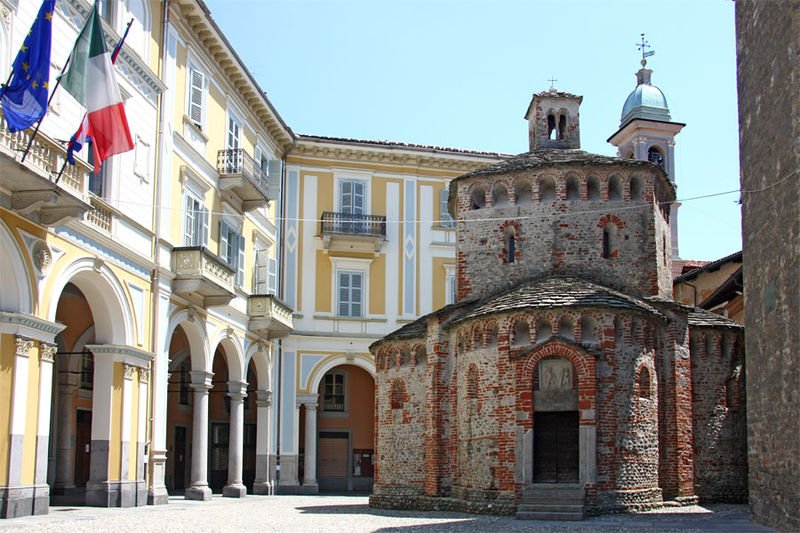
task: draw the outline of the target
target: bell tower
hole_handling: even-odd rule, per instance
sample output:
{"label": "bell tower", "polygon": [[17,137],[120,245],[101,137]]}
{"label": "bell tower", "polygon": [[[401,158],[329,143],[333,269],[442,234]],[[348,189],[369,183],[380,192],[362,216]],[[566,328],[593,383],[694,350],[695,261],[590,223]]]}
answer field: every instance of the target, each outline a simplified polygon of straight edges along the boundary
{"label": "bell tower", "polygon": [[[640,160],[647,160],[662,167],[673,184],[677,186],[675,176],[675,137],[686,124],[672,121],[666,98],[663,92],[651,82],[653,70],[647,68],[647,58],[656,52],[645,50],[650,47],[642,33],[642,42],[636,46],[642,51],[641,69],[636,73],[637,85],[627,98],[623,106],[619,129],[606,140],[617,148],[619,157]],[[673,262],[679,260],[678,229],[678,215],[679,201],[671,204],[670,223],[672,249],[671,253]]]}
{"label": "bell tower", "polygon": [[541,148],[570,149],[580,149],[579,108],[583,97],[560,91],[552,84],[549,90],[534,94],[525,115],[529,125],[529,148],[531,152]]}

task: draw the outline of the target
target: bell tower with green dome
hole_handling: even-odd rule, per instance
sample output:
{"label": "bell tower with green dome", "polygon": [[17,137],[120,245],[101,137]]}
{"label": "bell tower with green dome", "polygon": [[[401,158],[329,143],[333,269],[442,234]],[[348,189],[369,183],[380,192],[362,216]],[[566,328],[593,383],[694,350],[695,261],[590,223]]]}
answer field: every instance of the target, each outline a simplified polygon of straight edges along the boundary
{"label": "bell tower with green dome", "polygon": [[[640,160],[648,160],[663,167],[672,183],[677,187],[675,176],[675,137],[686,124],[672,121],[666,98],[663,92],[651,82],[653,70],[647,68],[647,57],[654,54],[644,50],[649,47],[642,34],[642,43],[637,46],[642,52],[641,68],[636,74],[637,84],[635,88],[628,96],[623,106],[619,129],[606,140],[617,148],[619,157]],[[671,205],[670,220],[672,251],[672,261],[679,260],[678,231],[678,209],[681,203],[675,202]]]}

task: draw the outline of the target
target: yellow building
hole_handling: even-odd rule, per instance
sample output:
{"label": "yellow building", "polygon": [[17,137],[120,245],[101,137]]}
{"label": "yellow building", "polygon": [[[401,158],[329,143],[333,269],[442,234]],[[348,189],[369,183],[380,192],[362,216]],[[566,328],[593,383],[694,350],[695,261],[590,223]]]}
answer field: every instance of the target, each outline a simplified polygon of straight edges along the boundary
{"label": "yellow building", "polygon": [[[152,148],[156,145],[158,99],[163,87],[156,74],[160,47],[152,37],[160,18],[152,11],[159,3],[130,0],[124,3],[101,3],[109,47],[115,45],[127,19],[134,18],[131,34],[117,61],[117,75],[136,149],[107,161],[99,175],[92,175],[92,164],[80,160],[56,180],[65,156],[64,142],[78,127],[84,110],[64,91],[56,92],[38,136],[31,141],[31,130],[11,134],[0,115],[0,269],[3,280],[0,309],[0,516],[9,517],[47,512],[50,501],[80,501],[90,505],[129,506],[146,504],[146,476],[151,361],[153,357],[151,310],[154,230],[152,208],[155,179]],[[6,78],[13,60],[38,11],[40,2],[0,1],[0,77]],[[52,18],[53,40],[51,80],[58,74],[89,11],[85,1],[61,0]],[[31,148],[22,162],[26,145]]]}
{"label": "yellow building", "polygon": [[448,180],[501,158],[499,154],[387,142],[301,136],[287,157],[284,222],[284,300],[294,311],[294,332],[283,340],[279,365],[280,411],[276,449],[280,466],[280,492],[370,490],[374,450],[374,361],[368,345],[419,316],[455,301],[455,226],[447,211]]}

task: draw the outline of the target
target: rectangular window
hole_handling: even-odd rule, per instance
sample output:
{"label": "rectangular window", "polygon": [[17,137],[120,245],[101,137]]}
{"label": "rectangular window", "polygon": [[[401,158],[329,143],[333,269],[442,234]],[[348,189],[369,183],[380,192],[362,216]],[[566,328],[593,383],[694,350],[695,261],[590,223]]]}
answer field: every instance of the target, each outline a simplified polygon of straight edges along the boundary
{"label": "rectangular window", "polygon": [[207,242],[209,213],[207,208],[202,204],[200,200],[191,195],[187,194],[185,197],[184,230],[184,246],[205,246]]}
{"label": "rectangular window", "polygon": [[244,279],[244,237],[232,226],[223,219],[220,223],[220,246],[219,255],[225,261],[236,271],[236,285],[242,288]]}
{"label": "rectangular window", "polygon": [[365,182],[356,180],[342,180],[339,187],[340,193],[339,197],[340,203],[340,211],[344,213],[353,214],[365,214]]}
{"label": "rectangular window", "polygon": [[255,256],[254,279],[253,294],[263,295],[268,293],[268,277],[269,259],[267,249],[260,248],[256,250]]}
{"label": "rectangular window", "polygon": [[333,373],[324,375],[323,411],[332,412],[345,412],[345,378],[344,374],[338,373]]}
{"label": "rectangular window", "polygon": [[228,124],[228,129],[226,149],[231,150],[235,150],[239,149],[240,143],[240,137],[241,127],[238,121],[233,116],[229,115]]}
{"label": "rectangular window", "polygon": [[361,272],[338,272],[338,315],[344,317],[362,317],[363,297],[363,288],[364,274]]}
{"label": "rectangular window", "polygon": [[440,191],[440,222],[441,226],[449,228],[455,227],[455,221],[449,213],[448,209],[449,189],[444,189]]}
{"label": "rectangular window", "polygon": [[195,68],[190,68],[190,84],[188,110],[188,116],[191,122],[202,129],[203,123],[205,96],[205,74]]}
{"label": "rectangular window", "polygon": [[456,302],[456,280],[455,271],[452,269],[448,269],[446,273],[445,285],[446,287],[446,305],[452,304]]}

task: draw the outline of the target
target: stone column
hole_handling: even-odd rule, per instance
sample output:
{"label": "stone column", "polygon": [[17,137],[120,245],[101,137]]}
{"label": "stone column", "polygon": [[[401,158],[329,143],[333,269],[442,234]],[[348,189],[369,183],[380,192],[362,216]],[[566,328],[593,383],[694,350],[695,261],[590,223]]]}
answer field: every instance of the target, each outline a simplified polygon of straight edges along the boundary
{"label": "stone column", "polygon": [[185,499],[206,501],[211,499],[211,491],[208,485],[207,477],[208,447],[208,427],[209,391],[212,387],[213,373],[202,371],[191,371],[191,386],[194,391],[192,453],[191,476],[191,485],[185,492]]}
{"label": "stone column", "polygon": [[266,495],[273,494],[273,485],[269,476],[269,460],[270,422],[271,391],[265,390],[257,390],[257,431],[256,454],[256,471],[253,492],[260,495]]}
{"label": "stone column", "polygon": [[74,463],[75,459],[73,438],[75,411],[73,400],[75,392],[79,384],[79,376],[69,371],[69,356],[60,356],[59,358],[65,369],[59,376],[59,381],[57,410],[57,444],[55,465],[56,469],[55,480],[53,492],[57,494],[64,494],[74,488]]}
{"label": "stone column", "polygon": [[123,364],[122,408],[121,425],[121,448],[120,493],[120,507],[130,507],[135,506],[136,498],[135,487],[135,483],[130,483],[131,479],[130,466],[131,442],[133,405],[132,404],[133,383],[136,376],[137,367],[127,364]]}
{"label": "stone column", "polygon": [[228,386],[229,390],[228,395],[230,399],[230,418],[228,464],[228,482],[223,488],[223,496],[240,498],[246,495],[246,489],[242,480],[244,411],[243,400],[247,396],[246,392],[247,382],[229,381]]}
{"label": "stone column", "polygon": [[94,362],[92,401],[92,416],[89,481],[86,486],[86,506],[113,507],[119,505],[119,483],[109,481],[109,456],[111,444],[112,398],[114,363],[113,354],[93,352]]}
{"label": "stone column", "polygon": [[40,369],[38,411],[36,445],[36,457],[34,481],[34,499],[33,514],[48,514],[50,490],[47,481],[50,430],[53,368],[57,346],[41,343],[39,353]]}
{"label": "stone column", "polygon": [[317,403],[305,403],[305,436],[304,469],[304,481],[303,479],[304,488],[311,488],[312,490],[317,487],[316,472],[316,463],[317,425]]}
{"label": "stone column", "polygon": [[0,492],[0,518],[13,518],[31,514],[30,510],[33,497],[33,488],[29,486],[22,487],[22,472],[27,411],[27,393],[29,377],[29,353],[34,344],[32,340],[17,336],[15,340],[16,346],[14,360],[10,419],[8,439],[8,459],[7,482]]}
{"label": "stone column", "polygon": [[152,395],[149,399],[152,411],[150,417],[150,442],[148,448],[148,485],[147,504],[152,505],[168,504],[169,496],[165,483],[167,448],[166,436],[167,432],[168,389],[169,339],[166,338],[169,321],[169,314],[171,294],[171,282],[161,276],[158,281],[158,287],[153,287],[153,297],[158,299],[154,310],[153,325],[156,342],[156,357],[151,366],[152,390]]}
{"label": "stone column", "polygon": [[146,430],[148,418],[148,395],[150,375],[150,371],[145,368],[140,368],[138,389],[139,399],[137,435],[137,471],[135,476],[136,482],[136,506],[143,506],[147,504],[146,469],[147,467],[147,451],[146,447],[147,437]]}

